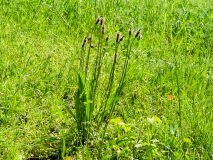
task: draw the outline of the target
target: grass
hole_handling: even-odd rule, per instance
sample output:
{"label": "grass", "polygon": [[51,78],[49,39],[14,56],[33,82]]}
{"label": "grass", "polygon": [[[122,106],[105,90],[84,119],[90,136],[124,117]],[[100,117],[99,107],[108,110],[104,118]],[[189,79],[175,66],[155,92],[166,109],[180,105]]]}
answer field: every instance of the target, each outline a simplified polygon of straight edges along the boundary
{"label": "grass", "polygon": [[[29,158],[46,159],[67,159],[75,157],[79,159],[212,159],[213,153],[212,139],[213,133],[212,123],[213,85],[212,45],[213,41],[212,37],[213,13],[211,0],[204,1],[200,0],[178,1],[136,0],[130,1],[125,0],[115,1],[80,1],[76,0],[54,1],[47,0],[43,1],[8,1],[0,2],[0,79],[0,159],[25,159]],[[78,135],[76,123],[73,117],[67,111],[68,106],[75,113],[75,100],[78,83],[78,64],[81,51],[82,39],[89,35],[96,19],[100,14],[104,17],[107,26],[105,35],[110,35],[109,55],[104,62],[103,70],[100,74],[100,80],[104,82],[97,87],[107,87],[107,82],[104,81],[110,72],[113,61],[113,55],[116,32],[120,32],[125,35],[124,42],[120,47],[118,67],[115,71],[114,92],[119,84],[119,76],[122,72],[122,64],[125,58],[125,47],[129,28],[135,31],[140,27],[142,36],[133,45],[125,80],[125,84],[111,118],[107,114],[103,122],[109,122],[102,142],[103,125],[98,131],[95,118],[90,125],[92,132],[90,139],[83,145],[77,145]],[[102,100],[102,96],[97,96],[95,100]],[[95,63],[95,55],[90,60]]]}

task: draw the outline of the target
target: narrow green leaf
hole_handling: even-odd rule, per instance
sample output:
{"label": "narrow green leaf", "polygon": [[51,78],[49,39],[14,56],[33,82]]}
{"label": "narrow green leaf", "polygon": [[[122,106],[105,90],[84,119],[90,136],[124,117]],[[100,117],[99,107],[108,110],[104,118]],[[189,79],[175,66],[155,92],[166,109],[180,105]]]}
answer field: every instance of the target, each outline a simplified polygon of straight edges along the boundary
{"label": "narrow green leaf", "polygon": [[76,120],[76,117],[72,111],[69,106],[65,105],[65,107],[70,115]]}
{"label": "narrow green leaf", "polygon": [[117,125],[118,124],[121,122],[123,122],[123,121],[120,117],[116,117],[118,118],[112,119],[111,118],[110,123],[113,123]]}
{"label": "narrow green leaf", "polygon": [[155,116],[154,117],[154,121],[160,124],[162,124],[162,121],[159,117]]}
{"label": "narrow green leaf", "polygon": [[190,139],[188,138],[183,138],[183,142],[190,143],[191,144],[192,143]]}
{"label": "narrow green leaf", "polygon": [[84,81],[83,74],[78,74],[78,85],[80,92],[83,92],[84,88]]}

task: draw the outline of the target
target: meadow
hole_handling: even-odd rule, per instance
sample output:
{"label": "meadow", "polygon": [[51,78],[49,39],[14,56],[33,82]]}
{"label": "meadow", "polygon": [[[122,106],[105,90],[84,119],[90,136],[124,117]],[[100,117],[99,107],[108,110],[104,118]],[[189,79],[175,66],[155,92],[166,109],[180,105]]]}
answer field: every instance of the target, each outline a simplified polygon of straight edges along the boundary
{"label": "meadow", "polygon": [[194,159],[213,159],[213,46],[213,2],[209,0],[115,0],[89,0],[85,1],[77,0],[1,0],[0,5],[0,160],[51,159],[64,159],[68,160],[79,159]]}

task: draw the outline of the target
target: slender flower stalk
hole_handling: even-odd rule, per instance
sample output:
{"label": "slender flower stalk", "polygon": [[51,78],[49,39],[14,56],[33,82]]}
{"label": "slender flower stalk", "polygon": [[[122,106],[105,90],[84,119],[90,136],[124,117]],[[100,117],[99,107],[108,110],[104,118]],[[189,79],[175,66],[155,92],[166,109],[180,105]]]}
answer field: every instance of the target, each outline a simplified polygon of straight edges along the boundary
{"label": "slender flower stalk", "polygon": [[110,118],[111,118],[113,113],[115,109],[115,107],[117,103],[117,97],[119,97],[119,95],[120,95],[124,85],[124,81],[126,74],[129,60],[130,56],[131,49],[135,39],[139,36],[140,32],[140,29],[136,32],[134,40],[130,43],[130,37],[131,35],[129,31],[129,33],[128,44],[126,54],[126,56],[124,64],[122,71],[122,73],[120,81],[117,89],[113,100],[112,101],[112,105],[109,112],[109,117],[106,123],[105,122],[104,131],[102,137],[102,143],[106,132],[107,127],[109,123]]}
{"label": "slender flower stalk", "polygon": [[[127,30],[129,35],[127,39],[122,36],[121,32],[117,32],[115,38],[115,45],[110,45],[109,36],[105,36],[106,30],[105,22],[103,17],[99,16],[96,20],[91,32],[89,36],[84,38],[81,45],[81,53],[79,58],[78,83],[78,89],[76,93],[75,100],[75,113],[67,106],[66,108],[73,117],[75,119],[78,133],[78,142],[82,145],[91,138],[92,129],[91,124],[94,124],[94,119],[98,129],[103,126],[104,127],[102,135],[102,143],[106,132],[107,127],[112,116],[115,110],[116,105],[124,85],[127,70],[132,46],[134,41],[140,34],[140,28],[132,37],[132,29]],[[114,54],[112,58],[110,68],[110,72],[106,74],[106,79],[104,79],[106,85],[103,84],[103,80],[101,75],[104,68],[107,65],[105,61],[104,56],[111,53],[113,49]],[[117,69],[118,57],[120,51],[126,52],[123,65],[121,70],[120,79],[118,73],[116,73]],[[124,47],[124,51],[120,46],[124,40],[127,41],[127,45],[121,46]],[[118,78],[118,85],[114,85],[115,77]],[[90,57],[95,57],[92,61]],[[99,96],[102,99],[97,100]],[[113,48],[109,47],[113,46]],[[108,117],[106,120],[106,116]]]}

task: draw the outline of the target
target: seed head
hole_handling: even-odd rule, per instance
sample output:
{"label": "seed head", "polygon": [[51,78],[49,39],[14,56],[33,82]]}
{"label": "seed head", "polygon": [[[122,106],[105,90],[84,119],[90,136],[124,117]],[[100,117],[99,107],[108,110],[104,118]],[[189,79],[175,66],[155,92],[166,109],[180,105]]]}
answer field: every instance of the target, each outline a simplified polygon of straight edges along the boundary
{"label": "seed head", "polygon": [[128,31],[130,36],[131,34],[132,36],[132,30],[130,29]]}
{"label": "seed head", "polygon": [[96,23],[94,24],[98,24],[100,22],[101,16],[100,16],[96,19]]}
{"label": "seed head", "polygon": [[107,36],[106,37],[106,41],[110,40],[109,39],[109,35]]}
{"label": "seed head", "polygon": [[85,37],[82,42],[82,49],[85,45],[87,40],[86,41],[86,37]]}
{"label": "seed head", "polygon": [[135,34],[135,38],[137,38],[139,35],[141,30],[139,28]]}
{"label": "seed head", "polygon": [[92,39],[92,37],[90,35],[87,39],[89,40],[87,41],[91,41]]}
{"label": "seed head", "polygon": [[120,42],[123,41],[124,37],[123,35],[120,39]]}
{"label": "seed head", "polygon": [[120,32],[117,32],[116,37],[116,43],[118,43],[120,39]]}
{"label": "seed head", "polygon": [[105,32],[105,25],[102,25],[101,29],[101,33],[104,34]]}
{"label": "seed head", "polygon": [[104,24],[104,20],[103,17],[100,17],[100,25],[102,26]]}

